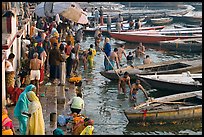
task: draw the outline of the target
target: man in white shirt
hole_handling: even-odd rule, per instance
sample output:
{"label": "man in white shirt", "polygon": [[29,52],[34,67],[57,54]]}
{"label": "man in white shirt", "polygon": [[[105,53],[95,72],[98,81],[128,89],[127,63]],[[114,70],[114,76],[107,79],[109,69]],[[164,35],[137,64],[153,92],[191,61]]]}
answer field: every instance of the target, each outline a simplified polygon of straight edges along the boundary
{"label": "man in white shirt", "polygon": [[71,106],[70,107],[72,114],[76,112],[78,115],[84,107],[84,100],[82,98],[82,92],[81,94],[80,92],[76,94],[78,95],[74,97],[67,103]]}

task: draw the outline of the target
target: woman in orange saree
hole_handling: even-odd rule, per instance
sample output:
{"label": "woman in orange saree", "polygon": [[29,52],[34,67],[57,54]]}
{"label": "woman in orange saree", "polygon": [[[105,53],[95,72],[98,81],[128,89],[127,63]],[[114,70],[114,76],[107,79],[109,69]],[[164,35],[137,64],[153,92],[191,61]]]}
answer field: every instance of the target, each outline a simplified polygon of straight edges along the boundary
{"label": "woman in orange saree", "polygon": [[15,132],[13,124],[11,119],[9,118],[7,109],[6,108],[2,108],[2,135],[15,135]]}

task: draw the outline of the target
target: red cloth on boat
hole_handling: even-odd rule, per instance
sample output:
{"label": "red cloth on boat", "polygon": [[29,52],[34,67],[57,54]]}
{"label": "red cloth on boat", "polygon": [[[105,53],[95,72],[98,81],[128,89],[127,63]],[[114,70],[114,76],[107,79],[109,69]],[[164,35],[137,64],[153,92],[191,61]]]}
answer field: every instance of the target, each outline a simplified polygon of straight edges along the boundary
{"label": "red cloth on boat", "polygon": [[147,110],[142,110],[143,114],[143,120],[146,118]]}

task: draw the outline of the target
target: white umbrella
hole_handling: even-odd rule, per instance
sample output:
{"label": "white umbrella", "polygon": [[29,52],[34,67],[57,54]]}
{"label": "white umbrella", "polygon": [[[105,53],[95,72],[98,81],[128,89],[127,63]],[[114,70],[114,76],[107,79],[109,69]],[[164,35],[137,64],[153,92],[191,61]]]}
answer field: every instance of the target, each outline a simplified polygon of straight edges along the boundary
{"label": "white umbrella", "polygon": [[65,17],[66,18],[78,23],[84,24],[88,23],[88,21],[87,17],[84,13],[83,11],[77,3],[73,2],[43,2],[36,6],[35,11],[34,11],[37,16],[42,17],[47,17],[45,16],[52,17],[58,14],[59,14]]}

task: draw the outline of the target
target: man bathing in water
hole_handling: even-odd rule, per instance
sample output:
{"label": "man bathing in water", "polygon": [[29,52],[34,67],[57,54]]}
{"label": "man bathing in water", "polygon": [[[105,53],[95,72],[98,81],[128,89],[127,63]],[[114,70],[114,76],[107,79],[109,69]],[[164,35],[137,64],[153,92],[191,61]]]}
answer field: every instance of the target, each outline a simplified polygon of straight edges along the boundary
{"label": "man bathing in water", "polygon": [[36,85],[36,95],[39,96],[39,86],[40,74],[40,70],[42,65],[42,61],[39,59],[38,58],[38,54],[36,51],[33,55],[33,59],[30,60],[30,71],[31,69],[30,75],[30,79],[32,84]]}
{"label": "man bathing in water", "polygon": [[[118,53],[117,55],[118,50],[116,47],[113,52],[111,52],[109,59],[110,57],[110,64],[111,62],[110,69],[108,70],[113,70],[114,68],[113,67],[115,66],[115,62],[117,67],[119,70],[119,66]],[[111,67],[111,65],[112,65],[112,66]]]}
{"label": "man bathing in water", "polygon": [[127,56],[125,52],[125,45],[121,45],[118,49],[118,57],[119,63],[121,63],[122,57],[123,53],[126,59]]}
{"label": "man bathing in water", "polygon": [[122,91],[125,95],[126,93],[126,83],[128,85],[131,90],[131,86],[129,74],[128,72],[125,72],[123,76],[124,77],[120,77],[118,83],[118,92],[120,95],[122,89]]}
{"label": "man bathing in water", "polygon": [[130,92],[131,97],[131,101],[132,100],[136,101],[137,97],[137,94],[139,89],[142,90],[142,91],[147,99],[148,99],[148,97],[147,93],[144,89],[142,85],[140,84],[140,80],[136,80],[136,83],[132,84]]}

